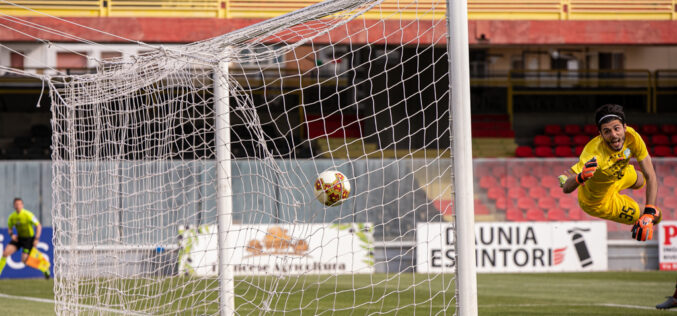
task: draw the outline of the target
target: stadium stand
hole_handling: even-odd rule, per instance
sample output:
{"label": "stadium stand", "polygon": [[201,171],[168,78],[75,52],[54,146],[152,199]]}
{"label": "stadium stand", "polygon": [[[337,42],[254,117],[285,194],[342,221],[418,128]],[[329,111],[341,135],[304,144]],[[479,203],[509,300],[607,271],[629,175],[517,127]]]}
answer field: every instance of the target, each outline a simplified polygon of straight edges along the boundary
{"label": "stadium stand", "polygon": [[[570,124],[562,126],[553,124],[543,126],[543,133],[534,135],[530,144],[523,144],[515,148],[514,156],[519,158],[542,157],[540,158],[557,157],[575,157],[579,156],[585,146],[591,139],[599,134],[595,125],[580,125]],[[677,157],[677,125],[671,124],[664,124],[660,126],[655,124],[633,125],[640,133],[651,154],[660,157]]]}

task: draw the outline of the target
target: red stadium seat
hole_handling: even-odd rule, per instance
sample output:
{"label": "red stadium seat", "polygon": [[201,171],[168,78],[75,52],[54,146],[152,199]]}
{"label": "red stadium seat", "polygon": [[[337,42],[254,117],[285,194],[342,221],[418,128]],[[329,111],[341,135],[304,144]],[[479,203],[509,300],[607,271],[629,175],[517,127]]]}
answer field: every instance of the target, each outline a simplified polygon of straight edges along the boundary
{"label": "red stadium seat", "polygon": [[535,156],[540,157],[546,158],[549,157],[554,157],[553,153],[552,148],[551,148],[547,146],[538,146],[540,147],[536,147],[534,151]]}
{"label": "red stadium seat", "polygon": [[652,135],[658,133],[659,129],[657,125],[653,124],[646,124],[641,127],[641,134]]}
{"label": "red stadium seat", "polygon": [[551,197],[559,199],[562,198],[568,198],[568,195],[563,192],[562,188],[561,188],[558,186],[550,186],[549,192],[548,193]]}
{"label": "red stadium seat", "polygon": [[475,214],[484,215],[491,213],[490,212],[489,208],[483,203],[480,200],[476,199],[474,201],[474,212]]}
{"label": "red stadium seat", "polygon": [[524,176],[520,178],[520,185],[525,188],[530,188],[538,186],[540,182],[536,177],[532,176],[527,174],[527,175]]}
{"label": "red stadium seat", "polygon": [[589,136],[585,135],[575,135],[573,139],[573,144],[576,145],[580,145],[584,146],[585,145],[589,142],[590,138]]}
{"label": "red stadium seat", "polygon": [[480,178],[479,184],[480,188],[487,189],[494,187],[499,185],[498,181],[495,177],[491,176],[484,176]]}
{"label": "red stadium seat", "polygon": [[646,145],[648,146],[650,143],[650,139],[647,135],[643,134],[641,134],[641,137],[645,144]]}
{"label": "red stadium seat", "polygon": [[677,135],[677,125],[671,124],[666,124],[661,126],[660,131],[665,134],[670,135]]}
{"label": "red stadium seat", "polygon": [[573,148],[572,148],[569,146],[557,146],[554,151],[554,155],[558,157],[573,157],[575,156]]}
{"label": "red stadium seat", "polygon": [[565,145],[567,146],[571,144],[571,138],[570,136],[562,135],[556,135],[558,136],[554,136],[554,144],[557,145]]}
{"label": "red stadium seat", "polygon": [[548,210],[547,215],[547,219],[550,221],[564,221],[568,220],[568,216],[567,215],[563,210],[559,209],[551,209],[553,210]]}
{"label": "red stadium seat", "polygon": [[530,197],[526,196],[524,196],[517,199],[517,208],[522,209],[520,210],[525,210],[536,207],[536,203],[534,199]]}
{"label": "red stadium seat", "polygon": [[531,208],[526,211],[526,220],[529,221],[546,221],[546,218],[544,213],[542,209],[536,208]]}
{"label": "red stadium seat", "polygon": [[510,175],[509,176],[505,176],[500,179],[499,182],[501,186],[508,188],[510,188],[519,186],[519,182],[517,177]]}
{"label": "red stadium seat", "polygon": [[521,187],[515,186],[517,187],[509,187],[507,195],[509,198],[516,199],[527,196],[527,193],[525,189]]}
{"label": "red stadium seat", "polygon": [[671,138],[671,143],[675,145],[677,145],[677,133],[676,135],[672,135]]}
{"label": "red stadium seat", "polygon": [[534,144],[534,146],[550,146],[551,144],[551,138],[550,136],[540,135],[536,135],[533,140]]}
{"label": "red stadium seat", "polygon": [[671,141],[669,137],[667,135],[661,134],[657,134],[652,136],[651,136],[650,140],[652,145],[669,145]]}
{"label": "red stadium seat", "polygon": [[518,146],[515,151],[515,156],[521,158],[534,157],[533,152],[531,147],[527,146]]}
{"label": "red stadium seat", "polygon": [[537,205],[541,208],[549,211],[558,208],[557,205],[558,207],[557,201],[553,198],[548,196],[544,196],[538,199],[538,203]]}
{"label": "red stadium seat", "polygon": [[549,194],[548,190],[547,190],[543,187],[539,185],[540,186],[535,186],[530,188],[529,191],[529,196],[532,198],[537,199],[544,196],[548,196]]}
{"label": "red stadium seat", "polygon": [[585,125],[583,130],[585,134],[589,135],[590,136],[597,136],[599,133],[597,126],[592,124],[589,124]]}
{"label": "red stadium seat", "polygon": [[658,157],[669,157],[673,155],[672,150],[670,147],[666,146],[656,146],[653,148],[653,152],[652,155]]}
{"label": "red stadium seat", "polygon": [[636,124],[626,124],[633,129],[638,132],[640,132],[640,126]]}
{"label": "red stadium seat", "polygon": [[499,199],[500,198],[504,198],[508,195],[507,194],[506,190],[502,187],[493,187],[488,189],[487,195],[489,199],[491,199],[495,201]]}
{"label": "red stadium seat", "polygon": [[573,124],[569,124],[564,126],[564,133],[570,135],[580,134],[582,131],[582,129],[580,125]]}
{"label": "red stadium seat", "polygon": [[507,210],[516,209],[513,199],[508,198],[504,197],[501,197],[495,201],[495,207],[499,210]]}
{"label": "red stadium seat", "polygon": [[574,148],[574,152],[575,156],[580,156],[584,148],[584,146],[577,146]]}
{"label": "red stadium seat", "polygon": [[511,209],[507,211],[506,212],[506,220],[510,221],[521,222],[526,220],[524,216],[523,212],[517,209]]}
{"label": "red stadium seat", "polygon": [[570,193],[572,194],[568,194],[565,198],[560,198],[559,203],[560,208],[567,209],[575,209],[580,208],[577,201],[576,196],[574,193]]}
{"label": "red stadium seat", "polygon": [[557,125],[546,125],[544,129],[545,134],[548,135],[558,135],[562,133],[562,131],[561,126]]}
{"label": "red stadium seat", "polygon": [[579,208],[572,208],[574,209],[569,209],[568,215],[569,219],[574,220],[582,220],[584,217],[584,212]]}

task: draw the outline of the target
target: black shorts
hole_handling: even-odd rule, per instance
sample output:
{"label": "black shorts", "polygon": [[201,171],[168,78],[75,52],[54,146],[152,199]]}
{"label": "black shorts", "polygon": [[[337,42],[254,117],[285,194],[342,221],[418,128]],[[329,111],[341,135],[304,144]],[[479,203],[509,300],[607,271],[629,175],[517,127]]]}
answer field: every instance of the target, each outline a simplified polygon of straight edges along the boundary
{"label": "black shorts", "polygon": [[35,237],[31,237],[27,238],[18,237],[18,241],[11,240],[9,244],[14,246],[17,247],[17,251],[18,250],[23,247],[23,252],[26,253],[30,253],[33,247],[33,243],[35,239]]}

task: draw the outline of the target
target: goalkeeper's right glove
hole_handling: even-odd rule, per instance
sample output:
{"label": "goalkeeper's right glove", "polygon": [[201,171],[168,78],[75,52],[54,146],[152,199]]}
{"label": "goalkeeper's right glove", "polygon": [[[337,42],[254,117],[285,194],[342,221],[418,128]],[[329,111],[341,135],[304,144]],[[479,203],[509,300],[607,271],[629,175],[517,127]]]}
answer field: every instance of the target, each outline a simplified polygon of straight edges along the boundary
{"label": "goalkeeper's right glove", "polygon": [[594,157],[587,162],[586,162],[583,169],[581,173],[580,173],[576,176],[576,180],[579,185],[581,185],[586,181],[592,177],[598,166],[597,162],[596,161],[596,157]]}

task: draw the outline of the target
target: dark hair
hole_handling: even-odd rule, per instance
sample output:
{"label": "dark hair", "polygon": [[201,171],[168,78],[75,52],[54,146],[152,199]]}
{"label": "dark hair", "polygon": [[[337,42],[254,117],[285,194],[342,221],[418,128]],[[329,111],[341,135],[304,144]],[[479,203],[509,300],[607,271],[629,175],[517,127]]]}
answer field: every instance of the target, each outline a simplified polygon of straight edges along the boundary
{"label": "dark hair", "polygon": [[14,204],[16,201],[22,201],[23,203],[23,200],[19,197],[15,197],[13,201]]}
{"label": "dark hair", "polygon": [[595,113],[595,121],[598,128],[599,129],[601,125],[609,122],[613,120],[620,120],[622,124],[626,124],[623,108],[621,105],[615,104],[605,104],[598,108]]}

